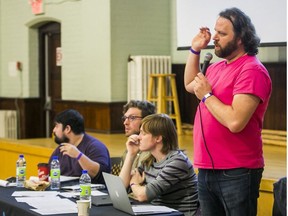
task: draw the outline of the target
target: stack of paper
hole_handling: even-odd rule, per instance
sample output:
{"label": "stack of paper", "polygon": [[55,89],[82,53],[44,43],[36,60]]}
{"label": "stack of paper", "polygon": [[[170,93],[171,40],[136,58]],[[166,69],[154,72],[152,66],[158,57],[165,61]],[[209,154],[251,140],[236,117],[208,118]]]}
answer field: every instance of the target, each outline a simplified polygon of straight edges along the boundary
{"label": "stack of paper", "polygon": [[60,193],[56,191],[17,191],[12,194],[18,202],[25,202],[32,207],[30,210],[34,211],[42,215],[64,214],[74,213],[78,212],[76,203],[70,200],[65,198],[63,199],[57,196]]}

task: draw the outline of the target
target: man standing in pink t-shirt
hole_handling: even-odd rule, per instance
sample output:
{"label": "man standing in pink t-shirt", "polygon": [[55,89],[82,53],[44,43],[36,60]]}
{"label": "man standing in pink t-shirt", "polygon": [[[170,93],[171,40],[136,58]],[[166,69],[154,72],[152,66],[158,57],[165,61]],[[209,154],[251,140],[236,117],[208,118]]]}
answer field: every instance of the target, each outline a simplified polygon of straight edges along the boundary
{"label": "man standing in pink t-shirt", "polygon": [[205,75],[199,72],[200,50],[206,48],[211,39],[210,29],[202,26],[199,33],[193,38],[189,55],[186,65],[184,79],[186,90],[191,93],[195,94],[200,101],[194,121],[194,166],[198,168],[198,182],[199,198],[202,215],[247,215],[252,216],[257,215],[257,202],[264,164],[261,134],[264,116],[268,105],[272,89],[269,73],[256,56],[260,40],[249,17],[237,8],[229,8],[220,13],[215,25],[215,33],[212,38],[215,46],[215,55],[224,59],[209,66]]}

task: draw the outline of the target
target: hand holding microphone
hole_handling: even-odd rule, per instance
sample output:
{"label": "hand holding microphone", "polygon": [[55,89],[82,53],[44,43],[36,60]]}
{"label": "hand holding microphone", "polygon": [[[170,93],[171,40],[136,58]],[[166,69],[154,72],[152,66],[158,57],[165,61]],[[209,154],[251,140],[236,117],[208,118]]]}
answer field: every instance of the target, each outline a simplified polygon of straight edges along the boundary
{"label": "hand holding microphone", "polygon": [[209,67],[210,62],[213,57],[214,56],[210,53],[207,53],[205,56],[202,68],[201,69],[201,73],[197,73],[199,74],[194,78],[195,81],[194,92],[196,96],[199,100],[202,100],[203,98],[207,93],[207,92],[211,92],[211,86],[208,81],[205,77],[206,72],[208,67]]}
{"label": "hand holding microphone", "polygon": [[207,69],[209,66],[210,62],[213,57],[213,56],[212,54],[208,52],[207,54],[206,52],[206,56],[205,54],[203,65],[201,71],[203,74],[205,76]]}

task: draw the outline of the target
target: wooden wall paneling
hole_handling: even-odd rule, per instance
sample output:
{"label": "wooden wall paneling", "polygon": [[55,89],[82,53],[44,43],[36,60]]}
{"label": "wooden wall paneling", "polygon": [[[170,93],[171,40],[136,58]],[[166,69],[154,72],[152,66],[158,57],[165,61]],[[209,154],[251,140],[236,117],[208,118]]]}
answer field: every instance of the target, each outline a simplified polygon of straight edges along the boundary
{"label": "wooden wall paneling", "polygon": [[[108,133],[123,133],[123,125],[121,120],[123,105],[127,102],[118,102],[106,103],[90,102],[68,101],[57,100],[54,104],[51,113],[53,120],[57,113],[70,108],[78,110],[83,116],[85,120],[85,126],[86,130],[91,132]],[[32,138],[45,137],[45,133],[44,116],[41,112],[41,107],[40,99],[36,98],[32,98],[30,99],[17,99],[17,102],[20,112],[20,127],[19,125],[20,133],[19,139]],[[17,110],[15,101],[16,99],[12,98],[0,98],[0,109]],[[50,129],[52,132],[53,126],[52,124]]]}
{"label": "wooden wall paneling", "polygon": [[108,133],[123,133],[123,126],[121,121],[122,111],[123,106],[126,102],[103,103],[101,102],[90,102],[68,101],[59,101],[54,102],[53,112],[56,114],[66,109],[75,109],[80,112],[83,116],[85,120],[85,126],[86,130],[91,132]]}
{"label": "wooden wall paneling", "polygon": [[124,128],[123,123],[121,118],[123,115],[123,106],[128,102],[115,102],[110,104],[110,113],[111,129],[117,133],[124,133]]}
{"label": "wooden wall paneling", "polygon": [[172,67],[172,73],[176,74],[176,82],[177,90],[181,119],[182,123],[184,123],[193,124],[195,115],[198,105],[198,101],[195,95],[192,94],[186,91],[184,84],[184,73],[185,65],[183,64],[173,64]]}
{"label": "wooden wall paneling", "polygon": [[15,103],[18,101],[15,101],[20,99],[14,98],[16,99],[12,98],[0,98],[0,109],[3,110],[16,110],[16,108]]}
{"label": "wooden wall paneling", "polygon": [[20,118],[18,119],[19,127],[18,125],[19,130],[19,134],[18,135],[20,139],[29,138],[43,137],[44,133],[44,130],[42,126],[42,120],[40,110],[40,102],[39,98],[27,98],[23,99],[15,98],[0,98],[0,109],[3,110],[18,110],[19,112],[19,116]]}
{"label": "wooden wall paneling", "polygon": [[287,130],[286,126],[287,110],[287,63],[285,62],[283,63],[268,63],[264,64],[268,71],[270,75],[272,82],[272,93],[267,111],[265,116],[264,123],[263,127],[268,129],[283,130]]}
{"label": "wooden wall paneling", "polygon": [[45,132],[44,129],[44,124],[41,112],[40,105],[40,99],[38,98],[33,99],[27,98],[29,99],[20,100],[19,102],[20,108],[21,106],[20,113],[20,125],[21,125],[20,129],[22,136],[22,138],[31,138],[44,137]]}

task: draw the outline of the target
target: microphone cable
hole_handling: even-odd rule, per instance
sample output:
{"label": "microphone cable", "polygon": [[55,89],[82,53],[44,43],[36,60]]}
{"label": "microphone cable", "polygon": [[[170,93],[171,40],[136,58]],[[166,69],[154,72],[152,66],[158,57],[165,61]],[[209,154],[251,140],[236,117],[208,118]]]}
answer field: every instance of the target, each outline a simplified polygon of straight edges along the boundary
{"label": "microphone cable", "polygon": [[202,117],[201,107],[200,105],[201,101],[199,100],[198,99],[198,104],[199,104],[198,108],[199,110],[200,124],[202,135],[203,140],[205,148],[207,152],[210,159],[212,165],[212,169],[214,176],[216,179],[217,183],[220,193],[222,200],[223,198],[225,208],[226,208],[228,212],[228,216],[230,216],[230,212],[225,199],[224,198],[217,175],[216,176],[214,162],[211,154],[207,145],[205,135],[203,126]]}

